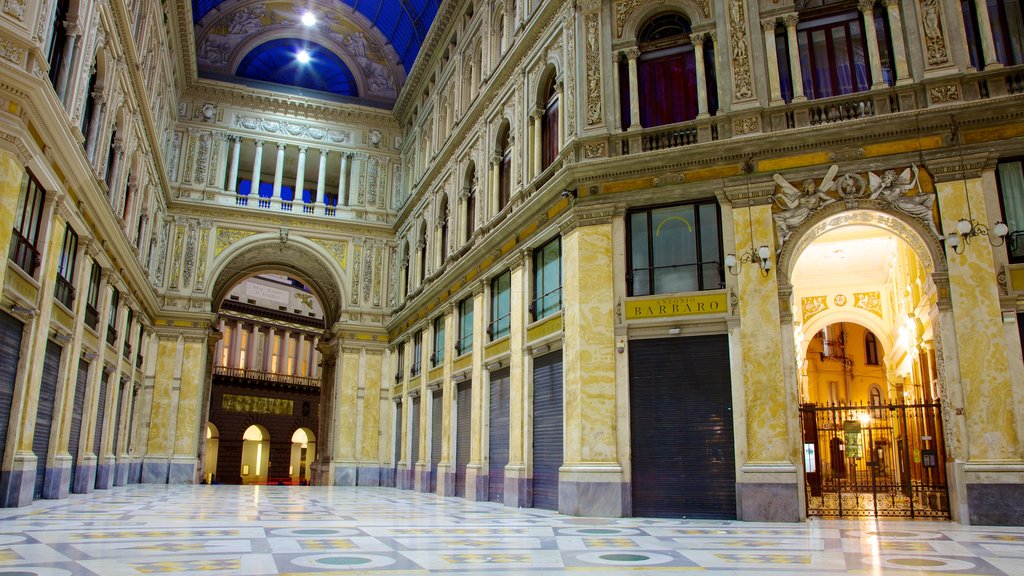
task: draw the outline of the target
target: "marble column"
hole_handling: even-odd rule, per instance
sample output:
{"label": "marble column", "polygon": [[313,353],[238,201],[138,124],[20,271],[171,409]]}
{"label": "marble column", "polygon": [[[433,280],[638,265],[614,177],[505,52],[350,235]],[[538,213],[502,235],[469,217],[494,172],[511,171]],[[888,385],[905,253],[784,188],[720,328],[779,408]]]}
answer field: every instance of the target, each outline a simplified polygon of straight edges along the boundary
{"label": "marble column", "polygon": [[770,104],[778,104],[782,102],[781,89],[781,85],[775,30],[777,23],[777,18],[771,17],[760,20],[764,37],[766,58],[768,67],[768,76],[770,91]]}
{"label": "marble column", "polygon": [[350,202],[348,191],[349,189],[349,172],[351,164],[351,154],[342,152],[341,156],[340,171],[338,193],[338,206],[348,206]]}
{"label": "marble column", "polygon": [[542,150],[543,132],[542,127],[544,110],[537,108],[531,114],[533,130],[533,148],[532,153],[533,167],[532,178],[539,176],[543,169],[542,164]]}
{"label": "marble column", "polygon": [[329,152],[327,149],[319,149],[319,160],[316,196],[311,199],[311,203],[323,202],[325,198],[327,161]]}
{"label": "marble column", "polygon": [[874,16],[874,4],[875,0],[859,0],[858,7],[863,16],[865,39],[868,51],[868,56],[871,78],[871,88],[876,89],[885,88],[887,85],[883,77],[879,52],[877,33]]}
{"label": "marble column", "polygon": [[245,328],[243,323],[241,320],[237,320],[232,334],[230,360],[230,366],[233,368],[240,368],[244,369],[245,367],[240,364],[241,347],[242,335]]}
{"label": "marble column", "polygon": [[94,100],[94,105],[91,112],[91,117],[88,130],[86,137],[86,153],[91,163],[95,161],[96,149],[100,126],[106,104],[103,99],[104,95],[101,89],[93,90],[92,96]]}
{"label": "marble column", "polygon": [[806,100],[803,89],[803,79],[801,65],[799,55],[799,45],[797,37],[797,31],[798,15],[794,13],[785,15],[783,18],[787,33],[788,50],[793,92],[793,102],[797,102]]}
{"label": "marble column", "polygon": [[303,190],[305,183],[305,170],[307,146],[302,145],[298,147],[299,152],[296,171],[294,194],[293,199],[298,202],[303,202]]}
{"label": "marble column", "polygon": [[230,135],[229,139],[232,143],[231,150],[231,154],[227,180],[225,190],[232,193],[236,192],[238,175],[241,140],[240,136]]}
{"label": "marble column", "polygon": [[491,157],[490,164],[490,186],[488,214],[493,217],[499,213],[502,207],[500,205],[500,169],[502,158],[497,152]]}
{"label": "marble column", "polygon": [[281,195],[283,182],[283,174],[285,157],[286,145],[285,143],[277,143],[277,152],[274,177],[272,197],[277,199],[281,199]]}
{"label": "marble column", "polygon": [[277,367],[273,365],[274,358],[277,353],[275,345],[276,331],[275,327],[271,326],[268,331],[264,346],[263,371],[270,373],[277,373]]}
{"label": "marble column", "polygon": [[295,349],[294,360],[292,375],[301,377],[306,375],[303,369],[303,359],[305,351],[305,334],[300,332],[298,338]]}
{"label": "marble column", "polygon": [[80,28],[77,22],[65,21],[66,38],[56,84],[55,91],[59,100],[64,103],[70,74],[71,65],[73,60],[77,39],[80,34]]}
{"label": "marble column", "polygon": [[884,5],[886,6],[893,51],[892,56],[895,68],[896,80],[896,84],[904,84],[912,82],[908,67],[908,62],[904,36],[904,32],[900,8],[900,0],[883,0]]}
{"label": "marble column", "polygon": [[527,444],[533,430],[527,430],[527,422],[532,422],[532,418],[527,418],[526,406],[533,401],[527,395],[529,377],[525,369],[526,361],[524,354],[526,339],[526,328],[529,323],[529,285],[530,251],[521,249],[511,261],[510,300],[510,321],[509,342],[512,353],[509,360],[509,428],[507,432],[509,440],[508,462],[504,474],[504,502],[506,506],[525,507],[529,505],[529,493],[530,479],[527,467]]}
{"label": "marble column", "polygon": [[697,90],[698,110],[698,117],[706,117],[709,115],[708,110],[707,85],[705,67],[705,63],[703,45],[709,34],[702,32],[691,34],[691,41],[694,48]]}
{"label": "marble column", "polygon": [[638,130],[643,128],[640,119],[639,84],[638,80],[637,61],[640,55],[640,49],[634,46],[627,49],[626,54],[628,61],[630,112],[630,125],[629,130]]}
{"label": "marble column", "polygon": [[575,103],[566,102],[564,96],[564,84],[560,79],[556,85],[557,100],[559,104],[557,133],[557,151],[560,151],[564,146],[566,138],[566,123],[567,110],[569,106],[575,105]]}
{"label": "marble column", "polygon": [[258,370],[261,361],[258,344],[259,334],[260,332],[258,324],[253,324],[252,332],[250,333],[248,343],[247,350],[246,369],[251,370]]}
{"label": "marble column", "polygon": [[974,4],[976,12],[978,29],[982,46],[984,69],[997,68],[1001,67],[1002,63],[998,62],[997,56],[995,48],[990,15],[987,2],[984,0],[975,0]]}
{"label": "marble column", "polygon": [[264,140],[255,140],[255,151],[251,184],[250,196],[257,198],[259,197],[259,191],[262,165]]}
{"label": "marble column", "polygon": [[468,199],[470,192],[470,187],[465,186],[459,194],[459,198],[457,220],[456,227],[457,225],[457,246],[462,247],[469,239],[467,235],[468,229],[466,225],[468,218]]}
{"label": "marble column", "polygon": [[178,391],[174,406],[176,421],[173,437],[174,441],[173,453],[170,459],[167,484],[189,484],[194,482],[199,455],[198,450],[203,427],[200,421],[202,403],[204,396],[203,384],[205,379],[206,353],[208,349],[207,334],[203,331],[196,333],[189,332],[183,334],[180,364],[178,368]]}

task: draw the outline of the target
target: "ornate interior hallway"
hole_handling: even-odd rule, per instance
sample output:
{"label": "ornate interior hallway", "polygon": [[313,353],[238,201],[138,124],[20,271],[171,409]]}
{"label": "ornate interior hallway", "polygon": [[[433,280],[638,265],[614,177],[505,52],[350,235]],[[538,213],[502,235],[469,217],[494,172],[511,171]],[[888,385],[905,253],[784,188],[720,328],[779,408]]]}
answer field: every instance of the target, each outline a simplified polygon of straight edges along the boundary
{"label": "ornate interior hallway", "polygon": [[57,500],[36,501],[29,507],[0,510],[0,574],[121,576],[125,575],[377,573],[386,574],[477,574],[642,573],[781,574],[939,574],[1024,575],[1024,528],[995,528],[936,522],[891,522],[817,521],[794,524],[628,518],[604,519],[571,517],[536,509],[518,509],[387,488],[138,485]]}

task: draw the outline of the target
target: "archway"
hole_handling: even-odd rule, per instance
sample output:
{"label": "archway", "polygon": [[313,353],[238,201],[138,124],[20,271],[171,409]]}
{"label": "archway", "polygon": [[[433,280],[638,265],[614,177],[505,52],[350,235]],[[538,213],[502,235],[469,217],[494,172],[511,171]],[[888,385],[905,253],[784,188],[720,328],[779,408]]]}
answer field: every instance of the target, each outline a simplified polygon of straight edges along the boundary
{"label": "archway", "polygon": [[219,431],[216,425],[211,422],[207,422],[206,431],[205,458],[203,464],[203,481],[208,484],[212,484],[218,481],[217,472],[217,467],[219,447]]}
{"label": "archway", "polygon": [[314,432],[308,428],[303,427],[295,430],[291,438],[292,445],[289,469],[289,473],[292,483],[302,485],[308,484],[310,476],[309,469],[309,464],[315,460],[316,452],[316,444]]}
{"label": "archway", "polygon": [[949,505],[944,466],[945,454],[940,405],[940,375],[936,359],[940,345],[940,295],[933,278],[936,259],[925,238],[894,215],[863,210],[826,216],[794,238],[780,262],[781,277],[791,279],[792,324],[801,422],[806,509],[809,516],[949,517]]}
{"label": "archway", "polygon": [[267,483],[269,476],[270,437],[268,431],[262,426],[253,424],[247,428],[242,436],[241,475],[243,484],[250,484]]}

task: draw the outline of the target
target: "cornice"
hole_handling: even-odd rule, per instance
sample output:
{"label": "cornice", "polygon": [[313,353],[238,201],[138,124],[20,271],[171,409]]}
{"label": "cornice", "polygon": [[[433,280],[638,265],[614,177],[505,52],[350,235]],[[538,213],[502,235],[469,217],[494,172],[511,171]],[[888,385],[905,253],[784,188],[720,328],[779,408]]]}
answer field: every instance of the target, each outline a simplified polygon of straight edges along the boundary
{"label": "cornice", "polygon": [[283,228],[331,232],[334,235],[346,235],[388,240],[394,238],[393,227],[383,223],[343,221],[293,214],[270,212],[259,209],[197,203],[177,201],[168,206],[168,217],[202,218],[211,220],[219,227],[229,224],[233,227],[255,227],[263,229],[268,225],[274,229]]}
{"label": "cornice", "polygon": [[415,99],[414,95],[419,89],[423,78],[433,69],[435,58],[424,58],[423,54],[435,54],[438,47],[450,31],[449,27],[454,18],[461,3],[456,0],[448,0],[441,3],[441,10],[437,13],[425,39],[421,46],[415,62],[400,91],[393,108],[396,117],[400,118],[404,116],[408,108]]}

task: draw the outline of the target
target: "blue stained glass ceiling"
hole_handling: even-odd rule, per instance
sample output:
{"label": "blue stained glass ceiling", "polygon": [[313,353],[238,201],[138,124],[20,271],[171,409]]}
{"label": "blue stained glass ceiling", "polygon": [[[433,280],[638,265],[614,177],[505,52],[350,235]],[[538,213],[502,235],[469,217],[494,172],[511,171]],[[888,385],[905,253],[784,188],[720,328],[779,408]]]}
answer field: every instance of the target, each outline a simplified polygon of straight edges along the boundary
{"label": "blue stained glass ceiling", "polygon": [[[358,96],[358,90],[351,71],[339,57],[325,48],[313,42],[293,39],[278,39],[266,42],[251,50],[244,58],[237,68],[236,74],[241,77],[322,91],[347,96]],[[309,54],[310,60],[304,64],[299,62],[295,56],[303,49]]]}
{"label": "blue stained glass ceiling", "polygon": [[[410,71],[422,44],[439,8],[441,0],[334,0],[346,4],[360,13],[375,26],[390,43],[397,54],[406,73]],[[192,0],[193,20],[196,24],[212,10],[231,0]]]}

